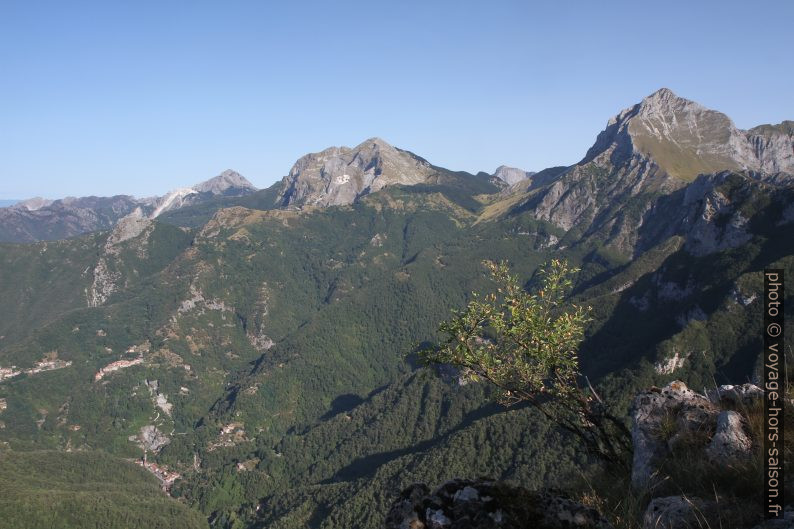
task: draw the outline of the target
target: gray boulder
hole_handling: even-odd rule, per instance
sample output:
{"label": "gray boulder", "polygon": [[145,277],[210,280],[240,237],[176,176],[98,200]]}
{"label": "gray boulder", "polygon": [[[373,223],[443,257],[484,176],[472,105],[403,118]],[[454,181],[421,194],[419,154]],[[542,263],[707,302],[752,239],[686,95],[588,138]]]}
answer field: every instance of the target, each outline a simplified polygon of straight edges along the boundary
{"label": "gray boulder", "polygon": [[720,412],[717,421],[716,432],[711,441],[706,451],[711,461],[726,462],[737,459],[746,459],[750,454],[752,447],[752,442],[743,430],[743,417],[738,412],[729,410]]}
{"label": "gray boulder", "polygon": [[762,399],[764,395],[764,390],[754,384],[748,383],[740,385],[723,385],[707,393],[709,399],[715,403],[724,403],[750,405],[757,399]]}
{"label": "gray boulder", "polygon": [[675,442],[679,434],[698,428],[708,427],[709,423],[715,420],[718,410],[709,399],[691,390],[682,381],[675,381],[660,389],[654,387],[637,395],[634,401],[632,415],[632,435],[633,447],[632,484],[639,488],[650,485],[661,461],[671,450],[668,441]]}

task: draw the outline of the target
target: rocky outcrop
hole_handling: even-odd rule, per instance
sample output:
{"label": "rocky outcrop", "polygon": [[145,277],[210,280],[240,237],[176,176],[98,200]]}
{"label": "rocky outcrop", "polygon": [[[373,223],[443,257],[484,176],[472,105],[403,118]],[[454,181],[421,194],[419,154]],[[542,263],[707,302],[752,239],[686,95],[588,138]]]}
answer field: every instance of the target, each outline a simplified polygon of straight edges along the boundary
{"label": "rocky outcrop", "polygon": [[425,160],[409,152],[398,149],[379,138],[370,138],[354,148],[342,147],[331,147],[320,152],[306,155],[297,161],[282,182],[282,190],[276,199],[280,206],[305,205],[324,206],[350,204],[363,195],[374,192],[391,185],[413,185],[433,181],[438,171]]}
{"label": "rocky outcrop", "polygon": [[745,134],[753,149],[753,153],[758,161],[762,171],[772,174],[779,172],[786,172],[791,173],[794,166],[794,150],[792,146],[794,142],[794,121],[784,121],[777,125],[762,125],[749,130]]}
{"label": "rocky outcrop", "polygon": [[139,207],[134,212],[120,220],[108,236],[104,247],[104,251],[93,270],[93,280],[91,285],[86,291],[87,304],[91,307],[99,306],[105,303],[112,294],[118,290],[122,275],[117,266],[121,249],[129,245],[133,245],[139,258],[145,258],[147,251],[147,243],[154,226],[151,220],[144,218]]}
{"label": "rocky outcrop", "polygon": [[88,307],[96,307],[104,304],[111,295],[117,290],[119,282],[121,278],[121,273],[109,268],[107,259],[103,255],[98,262],[93,271],[93,280],[91,286],[86,291],[86,296]]}
{"label": "rocky outcrop", "polygon": [[405,489],[386,515],[385,529],[468,529],[491,528],[514,529],[530,527],[538,529],[552,529],[591,528],[608,529],[612,527],[598,512],[572,500],[545,492],[531,492],[525,489],[490,480],[452,480],[442,485],[433,492],[424,484],[416,484]]}
{"label": "rocky outcrop", "polygon": [[[752,238],[748,224],[748,219],[742,211],[760,196],[770,191],[753,175],[728,171],[699,177],[683,193],[678,213],[668,210],[667,223],[673,220],[674,230],[686,236],[685,248],[693,255],[704,255],[742,245]],[[660,217],[659,224],[664,221]]]}
{"label": "rocky outcrop", "polygon": [[633,421],[632,428],[633,449],[632,482],[635,487],[643,487],[649,485],[661,461],[670,452],[668,441],[673,440],[673,445],[677,434],[688,432],[703,425],[707,425],[716,420],[718,410],[707,398],[692,391],[683,382],[675,381],[661,389],[655,387],[636,396],[634,402],[632,414]]}
{"label": "rocky outcrop", "polygon": [[162,432],[154,425],[147,425],[142,427],[137,435],[130,436],[129,440],[134,442],[142,449],[146,451],[157,452],[163,447],[170,443],[170,438]]}
{"label": "rocky outcrop", "polygon": [[749,383],[738,385],[723,385],[707,392],[708,398],[713,402],[724,403],[736,405],[741,404],[748,405],[764,396],[764,391],[756,385]]}
{"label": "rocky outcrop", "polygon": [[749,457],[752,446],[752,442],[746,433],[743,425],[744,419],[738,412],[730,410],[721,411],[717,418],[716,431],[706,451],[709,458],[713,461],[727,461],[737,459],[745,459]]}
{"label": "rocky outcrop", "polygon": [[133,212],[120,220],[107,239],[105,247],[106,251],[118,253],[118,246],[123,242],[137,237],[153,225],[151,221],[143,217],[143,214],[140,208],[136,208]]}
{"label": "rocky outcrop", "polygon": [[159,391],[159,384],[157,380],[152,380],[146,379],[144,382],[150,393],[150,395],[155,406],[162,410],[169,418],[172,414],[173,404],[169,403],[167,399],[167,396]]}
{"label": "rocky outcrop", "polygon": [[665,458],[675,451],[677,446],[699,436],[703,441],[704,456],[716,464],[728,464],[735,460],[747,458],[753,445],[745,427],[746,421],[739,412],[729,409],[721,409],[725,406],[734,407],[739,403],[750,404],[752,400],[763,396],[763,391],[750,383],[740,386],[723,386],[705,396],[692,391],[683,382],[675,381],[660,389],[655,387],[636,395],[632,410],[632,434],[633,446],[632,485],[640,489],[651,486],[664,477],[657,474]]}

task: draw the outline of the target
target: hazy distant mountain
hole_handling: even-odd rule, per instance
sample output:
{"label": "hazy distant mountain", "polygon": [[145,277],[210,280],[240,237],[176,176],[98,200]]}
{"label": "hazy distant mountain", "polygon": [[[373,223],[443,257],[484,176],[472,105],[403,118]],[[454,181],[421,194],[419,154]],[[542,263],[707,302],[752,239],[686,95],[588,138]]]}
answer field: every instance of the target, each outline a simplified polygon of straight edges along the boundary
{"label": "hazy distant mountain", "polygon": [[188,188],[180,188],[173,190],[161,197],[154,197],[141,201],[145,205],[144,212],[149,218],[155,218],[166,212],[201,203],[215,197],[244,196],[256,192],[257,188],[236,171],[226,170],[218,176]]}
{"label": "hazy distant mountain", "polygon": [[14,206],[30,211],[35,211],[44,207],[51,205],[54,201],[40,197],[34,197],[26,200],[18,201]]}
{"label": "hazy distant mountain", "polygon": [[225,196],[238,196],[257,191],[257,188],[241,175],[233,170],[226,170],[217,176],[192,187],[199,193],[210,193],[214,195]]}
{"label": "hazy distant mountain", "polygon": [[13,206],[15,204],[19,202],[20,202],[20,200],[12,199],[3,199],[1,200],[0,201],[0,208]]}
{"label": "hazy distant mountain", "polygon": [[493,177],[510,186],[529,178],[535,173],[512,167],[502,165],[495,170]]}
{"label": "hazy distant mountain", "polygon": [[245,196],[258,191],[251,183],[238,173],[228,170],[215,177],[191,187],[174,190],[161,197],[138,199],[125,195],[110,197],[70,197],[58,200],[47,200],[39,197],[22,201],[8,208],[0,209],[0,242],[29,242],[67,238],[84,233],[112,228],[121,218],[132,214],[153,219],[164,213],[185,207],[204,203],[217,197]]}

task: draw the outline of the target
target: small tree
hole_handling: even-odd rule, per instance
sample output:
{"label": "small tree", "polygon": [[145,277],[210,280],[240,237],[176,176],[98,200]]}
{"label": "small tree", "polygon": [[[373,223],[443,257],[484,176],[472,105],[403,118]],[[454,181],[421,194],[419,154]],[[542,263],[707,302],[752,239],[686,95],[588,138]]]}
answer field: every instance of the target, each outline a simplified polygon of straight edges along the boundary
{"label": "small tree", "polygon": [[446,336],[441,345],[422,350],[419,355],[425,363],[446,363],[462,369],[464,376],[472,380],[485,379],[501,390],[500,401],[507,406],[523,401],[530,403],[555,424],[576,435],[592,453],[609,462],[627,466],[631,450],[630,433],[624,423],[612,414],[580,371],[577,354],[591,308],[573,304],[566,305],[565,298],[572,284],[571,277],[579,269],[571,269],[565,261],[554,260],[540,270],[542,285],[535,294],[525,291],[505,263],[485,262],[496,285],[496,292],[483,297],[475,293],[464,311],[453,311],[454,317],[440,325],[439,331]]}

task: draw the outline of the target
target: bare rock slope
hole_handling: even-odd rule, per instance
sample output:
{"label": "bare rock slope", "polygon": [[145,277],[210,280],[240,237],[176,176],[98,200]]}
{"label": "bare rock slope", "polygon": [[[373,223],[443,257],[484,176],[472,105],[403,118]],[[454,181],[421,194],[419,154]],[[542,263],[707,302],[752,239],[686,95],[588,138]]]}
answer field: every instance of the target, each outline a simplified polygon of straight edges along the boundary
{"label": "bare rock slope", "polygon": [[396,184],[409,185],[428,182],[439,172],[425,160],[407,151],[395,148],[380,138],[370,138],[354,148],[342,147],[332,147],[317,153],[307,154],[297,161],[282,182],[283,187],[278,199],[282,206],[297,205],[309,205],[322,206],[350,204],[362,195],[377,191],[387,186]]}

